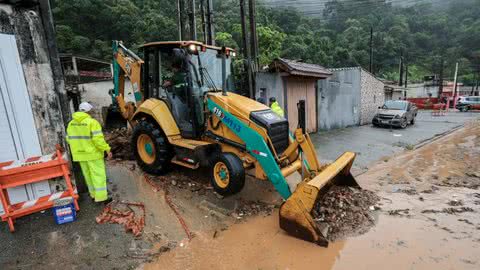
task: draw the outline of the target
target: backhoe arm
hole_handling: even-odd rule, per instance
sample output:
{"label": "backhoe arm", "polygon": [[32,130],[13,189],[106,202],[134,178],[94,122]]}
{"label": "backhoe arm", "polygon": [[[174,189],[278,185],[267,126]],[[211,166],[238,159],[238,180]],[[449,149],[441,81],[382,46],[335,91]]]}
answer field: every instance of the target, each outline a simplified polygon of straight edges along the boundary
{"label": "backhoe arm", "polygon": [[[113,55],[113,70],[114,90],[113,97],[118,104],[123,117],[128,120],[130,120],[134,113],[136,104],[137,108],[143,101],[141,78],[141,69],[144,61],[134,53],[125,47],[121,41],[113,41],[112,45]],[[125,98],[125,76],[129,79],[132,85],[135,99],[135,105],[132,103],[126,103]]]}

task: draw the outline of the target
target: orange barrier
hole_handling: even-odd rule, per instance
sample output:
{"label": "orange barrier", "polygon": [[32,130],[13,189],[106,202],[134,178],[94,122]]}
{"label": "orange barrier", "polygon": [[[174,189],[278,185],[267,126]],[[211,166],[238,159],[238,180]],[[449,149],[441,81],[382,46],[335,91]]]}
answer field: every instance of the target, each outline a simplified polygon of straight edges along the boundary
{"label": "orange barrier", "polygon": [[439,104],[433,104],[432,109],[433,109],[431,113],[433,117],[434,116],[444,116],[446,111],[446,105],[442,103],[437,103]]}
{"label": "orange barrier", "polygon": [[[78,195],[71,184],[70,173],[67,161],[63,157],[59,146],[57,149],[54,154],[40,157],[34,157],[19,161],[12,161],[0,163],[0,198],[5,213],[1,217],[2,221],[7,221],[11,232],[15,232],[14,224],[14,220],[20,217],[44,210],[53,207],[55,199],[69,197],[73,198],[74,206],[78,212],[80,209],[77,201]],[[64,192],[59,192],[30,201],[20,203],[11,205],[6,188],[10,188],[47,180],[59,177],[64,177],[67,188]]]}

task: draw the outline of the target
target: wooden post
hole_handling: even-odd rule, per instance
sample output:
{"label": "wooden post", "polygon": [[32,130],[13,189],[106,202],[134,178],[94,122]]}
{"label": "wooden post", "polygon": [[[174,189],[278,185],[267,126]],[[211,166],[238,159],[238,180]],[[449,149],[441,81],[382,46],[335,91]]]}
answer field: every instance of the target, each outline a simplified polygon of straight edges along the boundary
{"label": "wooden post", "polygon": [[206,0],[207,2],[207,11],[208,9],[207,16],[207,33],[208,31],[207,40],[207,44],[211,45],[215,45],[215,40],[213,12],[213,5],[212,0]]}
{"label": "wooden post", "polygon": [[458,73],[458,69],[459,65],[457,61],[456,65],[454,78],[454,82],[453,97],[453,108],[456,108],[457,98],[457,83]]}
{"label": "wooden post", "polygon": [[197,36],[196,21],[196,5],[195,0],[190,0],[191,7],[190,14],[190,21],[191,39],[193,40],[197,40]]}

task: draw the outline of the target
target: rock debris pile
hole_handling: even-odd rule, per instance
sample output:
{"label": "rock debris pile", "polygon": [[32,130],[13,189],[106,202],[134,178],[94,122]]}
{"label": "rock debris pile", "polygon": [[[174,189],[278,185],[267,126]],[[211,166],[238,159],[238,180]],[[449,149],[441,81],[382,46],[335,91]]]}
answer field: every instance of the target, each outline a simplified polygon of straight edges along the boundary
{"label": "rock debris pile", "polygon": [[314,218],[318,226],[322,231],[327,239],[331,241],[345,237],[364,233],[375,224],[375,220],[374,211],[380,209],[376,205],[380,198],[376,194],[371,191],[351,187],[341,186],[333,186],[321,199],[317,201],[312,212]]}

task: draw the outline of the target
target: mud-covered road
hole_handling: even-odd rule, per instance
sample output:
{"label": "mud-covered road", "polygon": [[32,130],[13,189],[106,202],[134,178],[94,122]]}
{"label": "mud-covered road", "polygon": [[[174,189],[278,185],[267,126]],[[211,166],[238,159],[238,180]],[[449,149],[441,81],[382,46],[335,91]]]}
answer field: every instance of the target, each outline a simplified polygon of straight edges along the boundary
{"label": "mud-covered road", "polygon": [[289,237],[278,226],[278,212],[274,211],[272,215],[251,218],[224,231],[207,231],[200,233],[190,242],[186,242],[169,252],[164,253],[151,263],[143,266],[144,269],[355,269],[480,269],[480,194],[480,123],[476,121],[453,133],[417,149],[405,152],[379,162],[357,178],[360,185],[374,191],[382,198],[379,204],[380,209],[376,226],[363,235],[338,241],[325,248]]}

